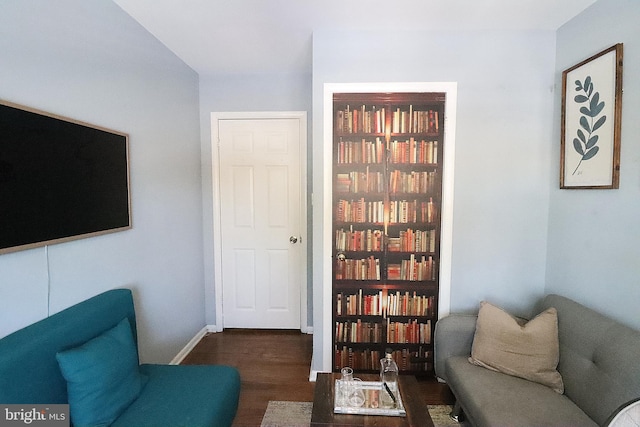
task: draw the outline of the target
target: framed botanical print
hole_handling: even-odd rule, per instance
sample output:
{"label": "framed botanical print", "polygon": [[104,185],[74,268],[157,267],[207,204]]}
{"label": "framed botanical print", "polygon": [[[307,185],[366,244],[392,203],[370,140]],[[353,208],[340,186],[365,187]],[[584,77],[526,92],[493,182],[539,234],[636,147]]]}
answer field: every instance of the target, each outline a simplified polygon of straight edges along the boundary
{"label": "framed botanical print", "polygon": [[615,189],[619,187],[620,153],[620,139],[622,96],[623,45],[619,43],[564,71],[562,75],[563,94],[562,99],[561,146],[560,189]]}

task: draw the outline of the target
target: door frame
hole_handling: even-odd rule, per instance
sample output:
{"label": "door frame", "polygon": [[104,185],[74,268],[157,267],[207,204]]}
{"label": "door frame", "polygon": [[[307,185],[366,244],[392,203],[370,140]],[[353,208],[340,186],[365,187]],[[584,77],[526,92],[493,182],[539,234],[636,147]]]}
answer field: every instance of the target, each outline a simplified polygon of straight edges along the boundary
{"label": "door frame", "polygon": [[300,153],[300,226],[299,235],[301,239],[300,257],[301,261],[300,284],[300,330],[305,333],[309,332],[307,317],[307,289],[308,285],[307,270],[307,231],[308,223],[306,202],[307,198],[307,111],[270,111],[268,112],[211,112],[211,119],[212,188],[213,194],[213,245],[215,309],[216,329],[219,333],[224,329],[223,314],[222,259],[222,236],[220,186],[219,120],[252,120],[285,119],[297,119],[300,124],[299,129]]}

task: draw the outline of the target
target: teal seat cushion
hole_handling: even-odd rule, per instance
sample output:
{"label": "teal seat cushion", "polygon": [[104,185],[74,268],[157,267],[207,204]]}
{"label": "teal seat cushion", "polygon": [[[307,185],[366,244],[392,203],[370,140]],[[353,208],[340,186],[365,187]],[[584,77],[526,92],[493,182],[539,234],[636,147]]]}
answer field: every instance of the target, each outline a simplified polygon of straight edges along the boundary
{"label": "teal seat cushion", "polygon": [[133,339],[131,326],[128,319],[124,318],[114,327],[78,347],[56,353],[56,355],[62,374],[67,382],[67,388],[71,419],[75,427],[96,426],[109,426],[138,396],[143,386],[143,378],[139,372],[136,346]]}
{"label": "teal seat cushion", "polygon": [[144,364],[139,367],[141,372],[148,377],[148,382],[140,395],[111,426],[116,427],[191,427],[195,426],[224,427],[231,426],[237,411],[240,389],[240,377],[237,369],[228,366],[216,365],[166,365]]}

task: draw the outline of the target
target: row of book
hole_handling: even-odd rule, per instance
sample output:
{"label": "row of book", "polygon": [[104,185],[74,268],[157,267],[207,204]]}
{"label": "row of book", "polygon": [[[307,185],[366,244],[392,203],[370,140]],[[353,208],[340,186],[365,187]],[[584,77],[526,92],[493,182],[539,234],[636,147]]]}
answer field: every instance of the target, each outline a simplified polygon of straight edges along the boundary
{"label": "row of book", "polygon": [[391,322],[389,318],[387,318],[386,337],[386,343],[406,343],[427,344],[431,344],[431,321],[427,320],[426,322],[420,323],[416,320],[405,322]]}
{"label": "row of book", "polygon": [[346,193],[358,193],[362,192],[367,193],[381,193],[385,191],[385,184],[384,175],[380,172],[371,172],[368,169],[364,172],[353,171],[348,173],[336,173],[336,191]]}
{"label": "row of book", "polygon": [[335,247],[337,251],[366,251],[370,252],[375,251],[382,251],[384,243],[384,235],[381,229],[354,230],[352,228],[348,230],[342,229],[337,229],[335,232]]}
{"label": "row of book", "polygon": [[431,344],[431,321],[420,322],[416,319],[405,322],[392,322],[387,317],[387,323],[377,322],[369,322],[359,319],[355,321],[336,322],[335,327],[335,343],[372,343],[427,344]]}
{"label": "row of book", "polygon": [[372,256],[365,259],[352,259],[338,260],[335,269],[335,280],[380,280],[381,276],[380,269],[380,259]]}
{"label": "row of book", "polygon": [[436,140],[426,141],[424,140],[418,141],[411,137],[409,140],[403,141],[399,141],[395,140],[390,142],[389,148],[390,152],[390,162],[396,164],[433,164],[437,163],[438,157],[438,143]]}
{"label": "row of book", "polygon": [[385,145],[381,138],[378,137],[373,140],[368,140],[364,139],[357,141],[344,141],[340,137],[337,148],[337,164],[381,164],[385,162],[386,158]]}
{"label": "row of book", "polygon": [[[385,220],[385,204],[383,200],[367,201],[363,198],[349,200],[343,199],[339,199],[336,205],[336,210],[335,221],[340,222],[367,223],[383,223]],[[388,220],[390,224],[429,223],[435,223],[437,217],[436,206],[431,196],[428,201],[416,200],[391,200],[389,203],[389,215]]]}
{"label": "row of book", "polygon": [[382,343],[385,336],[385,332],[384,323],[378,322],[364,322],[360,320],[355,321],[336,322],[335,329],[335,342],[358,343]]}
{"label": "row of book", "polygon": [[[414,110],[414,106],[410,104],[404,108],[397,107],[389,112],[385,107],[373,105],[371,106],[361,105],[356,108],[352,108],[348,104],[344,109],[340,109],[335,112],[336,120],[335,124],[337,132],[341,134],[364,133],[384,133],[388,130],[393,133],[424,133],[437,134],[439,131],[439,112],[436,110]],[[387,118],[391,122],[387,125]],[[387,130],[387,126],[392,127]]]}
{"label": "row of book", "polygon": [[[395,140],[389,142],[389,162],[395,164],[418,164],[429,165],[436,164],[438,160],[438,140],[418,140],[411,138],[403,141]],[[382,164],[386,161],[385,144],[380,137],[376,137],[375,140],[368,140],[364,138],[356,141],[349,140],[345,141],[341,138],[338,142],[337,149],[337,164]]]}
{"label": "row of book", "polygon": [[366,315],[379,316],[385,314],[385,310],[384,299],[382,290],[375,294],[369,294],[363,295],[363,290],[361,289],[356,293],[350,294],[338,293],[336,296],[336,306],[335,310],[338,317],[345,315],[349,316],[360,315]]}
{"label": "row of book", "polygon": [[389,223],[394,224],[423,223],[434,223],[436,220],[436,207],[432,197],[430,197],[429,201],[415,200],[392,200],[389,204]]}
{"label": "row of book", "polygon": [[[375,252],[382,251],[384,247],[385,237],[381,229],[354,230],[352,227],[347,230],[343,228],[335,230],[335,249],[338,251],[360,251]],[[436,246],[436,230],[414,230],[410,228],[409,229],[400,231],[398,237],[387,237],[387,248],[389,252],[435,252]]]}
{"label": "row of book", "polygon": [[352,109],[348,104],[344,109],[336,111],[336,128],[337,132],[342,134],[359,133],[384,133],[386,129],[386,119],[387,113],[385,107],[373,105],[369,107],[364,105]]}
{"label": "row of book", "polygon": [[[386,270],[386,280],[411,281],[435,281],[437,274],[434,261],[432,256],[422,256],[420,260],[416,259],[415,254],[411,254],[409,259],[401,260],[401,263],[388,263]],[[380,259],[371,256],[367,258],[357,259],[337,259],[335,269],[335,280],[381,280]]]}
{"label": "row of book", "polygon": [[[380,360],[383,355],[381,351],[373,349],[354,349],[353,347],[336,345],[334,348],[334,368],[337,372],[344,367],[350,367],[355,370],[362,371],[380,371]],[[400,371],[431,371],[433,364],[433,353],[429,346],[419,346],[418,349],[405,348],[392,351],[392,357],[396,362]]]}
{"label": "row of book", "polygon": [[[412,193],[425,194],[434,192],[437,184],[437,173],[434,171],[416,171],[406,172],[399,170],[394,170],[389,173],[389,192],[394,193]],[[365,172],[356,171],[336,174],[336,191],[342,193],[381,193],[385,191],[385,184],[383,172],[370,172],[368,165]]]}
{"label": "row of book", "polygon": [[363,223],[367,222],[372,223],[384,223],[384,201],[367,201],[363,198],[355,200],[347,200],[341,199],[337,201],[335,220],[339,222],[346,222]]}
{"label": "row of book", "polygon": [[436,271],[434,261],[432,256],[422,256],[420,260],[417,260],[414,254],[411,255],[409,260],[402,260],[400,264],[388,264],[387,269],[387,280],[422,281],[436,279]]}
{"label": "row of book", "polygon": [[422,316],[433,317],[435,313],[434,304],[435,300],[434,296],[419,295],[414,291],[412,295],[407,291],[403,292],[397,291],[394,293],[389,293],[387,296],[386,317],[393,316]]}
{"label": "row of book", "polygon": [[394,193],[417,193],[422,194],[433,193],[435,190],[437,182],[437,173],[434,171],[416,171],[406,172],[398,170],[394,170],[389,173],[389,192]]}
{"label": "row of book", "polygon": [[435,252],[436,246],[436,230],[414,230],[410,228],[399,232],[399,237],[388,237],[388,250],[391,252]]}
{"label": "row of book", "polygon": [[435,134],[439,133],[439,112],[436,110],[422,110],[414,111],[412,105],[409,105],[408,110],[409,111],[398,108],[393,112],[391,133],[426,133]]}
{"label": "row of book", "polygon": [[380,290],[376,293],[370,294],[365,294],[361,288],[357,292],[348,294],[341,292],[336,295],[336,305],[335,309],[337,317],[346,316],[381,316],[385,318],[392,316],[420,316],[433,317],[435,310],[434,305],[435,297],[433,296],[419,294],[415,291],[412,293],[408,291],[394,291]]}

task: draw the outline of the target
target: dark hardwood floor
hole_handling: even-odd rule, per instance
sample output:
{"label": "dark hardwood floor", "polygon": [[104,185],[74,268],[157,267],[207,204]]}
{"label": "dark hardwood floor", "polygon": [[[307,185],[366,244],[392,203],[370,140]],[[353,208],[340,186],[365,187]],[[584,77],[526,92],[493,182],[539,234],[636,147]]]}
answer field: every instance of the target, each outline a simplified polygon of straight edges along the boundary
{"label": "dark hardwood floor", "polygon": [[[304,334],[297,331],[228,329],[223,332],[207,334],[185,358],[181,364],[221,364],[233,366],[239,369],[241,377],[241,392],[239,406],[234,425],[238,427],[259,427],[269,400],[296,401],[313,401],[314,383],[309,381],[310,368],[312,352],[312,335]],[[439,383],[432,378],[419,378],[423,398],[427,404],[450,404],[454,401],[451,393],[446,385]]]}

